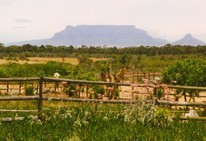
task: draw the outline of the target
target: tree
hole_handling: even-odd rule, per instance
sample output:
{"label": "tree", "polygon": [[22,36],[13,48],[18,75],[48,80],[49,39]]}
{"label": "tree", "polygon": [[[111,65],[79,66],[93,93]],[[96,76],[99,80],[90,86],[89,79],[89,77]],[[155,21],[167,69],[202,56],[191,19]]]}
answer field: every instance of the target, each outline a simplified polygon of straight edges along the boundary
{"label": "tree", "polygon": [[[172,65],[165,71],[163,73],[163,82],[168,83],[174,83],[178,85],[193,86],[206,86],[206,67],[206,63],[204,60],[198,59],[185,59],[187,60],[178,61]],[[195,90],[190,90],[184,91],[180,90],[179,92],[183,92],[183,95],[187,95],[185,94],[188,93],[193,99],[194,102],[194,96],[198,96],[199,92]],[[185,100],[186,100],[186,96],[185,96]]]}
{"label": "tree", "polygon": [[124,54],[120,56],[119,61],[121,64],[123,68],[124,66],[125,68],[126,64],[127,66],[130,60],[131,56],[128,55],[128,54]]}
{"label": "tree", "polygon": [[194,86],[206,86],[206,67],[206,63],[204,60],[198,59],[185,59],[187,60],[178,61],[171,65],[167,70],[163,72],[163,81],[168,83],[177,82],[175,83],[179,85]]}

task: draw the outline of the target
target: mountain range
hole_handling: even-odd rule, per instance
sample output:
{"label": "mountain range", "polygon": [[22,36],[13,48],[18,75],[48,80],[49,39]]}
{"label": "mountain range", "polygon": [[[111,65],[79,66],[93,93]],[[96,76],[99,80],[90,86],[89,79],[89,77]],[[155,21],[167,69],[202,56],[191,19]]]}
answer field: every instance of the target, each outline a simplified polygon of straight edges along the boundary
{"label": "mountain range", "polygon": [[143,45],[144,46],[163,46],[167,44],[180,45],[190,45],[194,46],[201,45],[206,45],[206,43],[195,38],[190,34],[187,34],[186,36],[179,40],[173,43],[169,43],[167,40],[159,38],[155,38],[151,36],[145,31],[141,29],[135,28],[135,26],[131,25],[79,25],[77,26],[68,26],[63,30],[54,34],[52,38],[46,39],[36,40],[17,42],[5,44],[6,46],[13,45],[19,45],[28,44],[40,46],[41,45],[46,45],[61,46],[59,45],[68,46],[72,45],[75,46],[80,46],[84,45],[89,46],[115,46],[120,47],[139,46]]}

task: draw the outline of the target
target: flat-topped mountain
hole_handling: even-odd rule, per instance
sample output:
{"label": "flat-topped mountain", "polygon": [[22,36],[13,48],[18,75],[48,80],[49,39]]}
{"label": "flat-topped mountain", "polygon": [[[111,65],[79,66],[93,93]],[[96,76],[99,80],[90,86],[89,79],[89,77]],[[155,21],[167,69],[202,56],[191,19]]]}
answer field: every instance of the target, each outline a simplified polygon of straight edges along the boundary
{"label": "flat-topped mountain", "polygon": [[[135,28],[135,26],[131,25],[80,25],[78,26],[68,26],[63,30],[54,34],[51,38],[47,39],[35,40],[27,41],[12,43],[5,44],[6,46],[13,45],[19,45],[28,44],[40,46],[41,45],[46,45],[61,46],[59,45],[68,46],[72,45],[75,46],[80,46],[84,45],[89,46],[113,46],[120,47],[139,46],[143,45],[144,46],[163,46],[167,44],[170,44],[169,42],[163,39],[157,38],[155,38],[147,34],[147,32],[141,29]],[[171,44],[173,45],[189,45],[193,46],[202,45],[206,45],[204,42],[199,40],[195,38],[190,34],[187,34],[185,37]]]}
{"label": "flat-topped mountain", "polygon": [[112,25],[81,25],[75,27],[71,26],[67,26],[64,30],[55,34],[50,40],[52,40],[54,44],[74,45],[79,46],[83,45],[96,46],[100,45],[100,46],[104,45],[113,46],[133,46],[140,45],[159,46],[163,45],[167,43],[167,41],[165,40],[154,38],[150,36],[143,30],[135,28],[135,26],[121,25],[122,26]]}
{"label": "flat-topped mountain", "polygon": [[48,44],[57,46],[61,45],[70,46],[68,45],[79,46],[83,45],[92,46],[105,46],[103,45],[112,46],[122,47],[131,46],[138,46],[142,45],[147,46],[161,46],[166,44],[169,43],[165,40],[157,38],[154,38],[148,35],[147,32],[141,29],[135,28],[135,26],[129,25],[81,25],[77,26],[68,26],[63,30],[57,33],[55,33],[53,37],[49,39],[38,40],[28,41],[19,42],[15,43],[11,43],[11,44],[20,45],[26,44],[28,43],[34,45],[48,45]]}
{"label": "flat-topped mountain", "polygon": [[188,45],[195,46],[202,45],[206,45],[206,43],[205,43],[202,41],[196,38],[195,38],[190,34],[186,34],[183,38],[171,44],[176,45]]}

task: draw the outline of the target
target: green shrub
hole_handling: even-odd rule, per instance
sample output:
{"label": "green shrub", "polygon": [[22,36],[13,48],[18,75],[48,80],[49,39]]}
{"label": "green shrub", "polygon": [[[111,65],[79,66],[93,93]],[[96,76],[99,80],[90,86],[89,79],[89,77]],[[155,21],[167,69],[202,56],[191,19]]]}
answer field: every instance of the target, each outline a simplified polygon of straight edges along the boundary
{"label": "green shrub", "polygon": [[93,89],[94,93],[94,98],[98,98],[98,94],[99,94],[103,95],[105,92],[105,90],[103,86],[99,85],[94,85],[92,89]]}
{"label": "green shrub", "polygon": [[119,97],[119,91],[118,87],[115,87],[113,91],[113,97],[114,99],[118,99]]}
{"label": "green shrub", "polygon": [[69,84],[69,85],[66,90],[67,95],[71,97],[72,97],[76,94],[75,93],[74,91],[76,90],[76,88],[74,84]]}
{"label": "green shrub", "polygon": [[206,65],[206,61],[199,59],[188,59],[184,60],[178,61],[171,65],[168,69],[163,72],[163,82],[168,83],[173,83],[179,85],[196,86],[206,86]]}
{"label": "green shrub", "polygon": [[29,86],[25,88],[25,94],[28,96],[34,95],[34,87],[33,86]]}
{"label": "green shrub", "polygon": [[[166,70],[164,71],[163,76],[163,81],[164,83],[180,85],[187,86],[206,86],[206,65],[206,61],[199,59],[188,59],[184,60],[178,61],[172,65]],[[198,98],[199,94],[199,91],[195,90],[178,90],[178,93],[176,94],[180,94],[179,93],[185,96],[185,101],[186,99],[186,94],[188,93],[191,98],[194,98],[196,95]],[[193,100],[194,102],[194,99]]]}

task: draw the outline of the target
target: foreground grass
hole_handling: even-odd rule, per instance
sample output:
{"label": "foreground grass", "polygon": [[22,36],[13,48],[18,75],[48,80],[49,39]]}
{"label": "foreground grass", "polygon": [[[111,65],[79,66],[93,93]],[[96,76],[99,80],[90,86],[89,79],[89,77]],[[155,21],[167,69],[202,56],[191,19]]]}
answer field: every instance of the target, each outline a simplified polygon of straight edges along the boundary
{"label": "foreground grass", "polygon": [[[110,106],[104,106],[92,104],[87,104],[80,106],[81,105],[70,107],[63,107],[42,112],[42,120],[35,120],[28,116],[24,121],[8,122],[0,122],[0,140],[30,140],[34,141],[39,140],[60,140],[64,141],[69,140],[86,140],[84,141],[93,140],[97,141],[108,140],[129,140],[152,141],[206,141],[206,123],[204,122],[191,121],[183,122],[178,120],[172,121],[169,117],[169,113],[165,110],[160,109],[155,107],[155,108],[150,105],[127,105],[126,107],[121,105],[115,108]],[[114,113],[114,108],[116,110]]]}
{"label": "foreground grass", "polygon": [[146,141],[148,140],[155,141],[166,141],[164,140],[173,141],[202,141],[206,140],[206,135],[205,130],[206,128],[205,123],[199,122],[193,122],[185,123],[175,122],[169,126],[160,128],[161,127],[150,126],[146,126],[139,123],[132,125],[126,125],[120,121],[115,120],[111,120],[106,122],[103,120],[96,118],[92,121],[92,119],[88,125],[82,125],[78,127],[71,121],[62,120],[54,121],[46,123],[31,123],[27,121],[7,123],[1,123],[0,130],[1,130],[0,135],[0,140],[67,140],[71,139],[84,140],[138,140]]}

